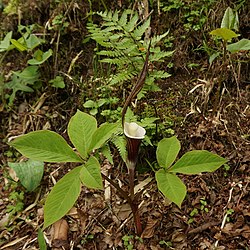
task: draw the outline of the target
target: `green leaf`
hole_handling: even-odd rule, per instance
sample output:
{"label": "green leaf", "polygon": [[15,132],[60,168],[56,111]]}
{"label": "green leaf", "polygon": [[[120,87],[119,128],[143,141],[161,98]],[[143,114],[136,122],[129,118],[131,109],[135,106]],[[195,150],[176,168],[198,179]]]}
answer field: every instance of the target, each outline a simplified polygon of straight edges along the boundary
{"label": "green leaf", "polygon": [[9,143],[12,146],[25,156],[34,160],[49,162],[81,162],[81,159],[73,150],[61,136],[54,132],[47,130],[39,131],[31,132],[25,135],[20,136],[13,141]]}
{"label": "green leaf", "polygon": [[101,170],[100,165],[97,159],[93,156],[92,155],[83,167],[82,165],[82,168],[80,172],[80,178],[82,182],[86,187],[96,189],[103,189],[102,179],[101,174]]}
{"label": "green leaf", "polygon": [[61,178],[52,189],[47,198],[45,202],[44,211],[44,223],[43,230],[49,226],[60,219],[72,208],[78,197],[80,193],[81,187],[81,182],[79,176],[82,166],[80,166],[75,168]]}
{"label": "green leaf", "polygon": [[79,110],[78,109],[76,113],[70,120],[68,126],[68,134],[73,144],[84,159],[87,158],[88,153],[88,149],[92,140],[92,137],[94,133],[97,129],[97,122],[95,118]]}
{"label": "green leaf", "polygon": [[228,40],[232,40],[230,39],[235,38],[239,36],[233,31],[227,28],[219,28],[217,29],[216,29],[210,32],[211,35],[217,36],[221,38],[226,41]]}
{"label": "green leaf", "polygon": [[45,62],[53,53],[51,49],[47,50],[49,51],[44,52],[38,49],[34,54],[34,58],[29,60],[28,59],[28,64],[33,65],[39,65]]}
{"label": "green leaf", "polygon": [[45,241],[43,233],[41,229],[39,227],[38,231],[38,235],[37,239],[38,237],[38,241],[39,249],[42,250],[47,250],[46,241]]}
{"label": "green leaf", "polygon": [[156,152],[157,160],[159,165],[164,168],[166,169],[166,168],[170,167],[175,160],[181,148],[179,140],[175,137],[177,136],[172,136],[174,137],[162,139],[158,144],[158,146]]}
{"label": "green leaf", "polygon": [[12,31],[11,31],[9,32],[8,32],[4,38],[0,43],[0,52],[3,52],[8,50],[10,46],[10,42],[12,35]]}
{"label": "green leaf", "polygon": [[97,106],[95,102],[93,100],[89,100],[87,101],[82,105],[86,108],[93,108]]}
{"label": "green leaf", "polygon": [[51,86],[57,88],[65,88],[65,85],[63,77],[59,76],[55,76],[57,77],[53,79],[48,82],[51,83]]}
{"label": "green leaf", "polygon": [[192,174],[198,174],[202,172],[212,172],[216,170],[225,163],[227,162],[227,160],[217,155],[212,153],[205,150],[194,150],[183,155],[168,171],[171,172],[175,173]]}
{"label": "green leaf", "polygon": [[225,12],[221,23],[221,28],[233,29],[238,30],[238,21],[237,14],[234,14],[232,9],[229,7],[228,7]]}
{"label": "green leaf", "polygon": [[173,174],[167,172],[163,169],[161,169],[156,172],[156,179],[158,188],[164,195],[166,197],[171,201],[175,203],[179,207],[181,207],[181,204],[184,199],[186,195],[186,187],[180,179],[180,178]]}
{"label": "green leaf", "polygon": [[245,51],[250,50],[250,40],[246,39],[241,39],[241,40],[235,43],[231,44],[227,46],[227,50],[233,53],[240,51]]}
{"label": "green leaf", "polygon": [[39,68],[38,66],[29,66],[25,68],[24,67],[23,71],[14,71],[13,74],[17,76],[21,79],[27,84],[31,84],[33,85],[39,78],[40,77]]}
{"label": "green leaf", "polygon": [[109,140],[112,135],[116,132],[119,125],[118,123],[112,124],[108,123],[104,123],[95,131],[92,137],[92,140],[89,148],[89,152],[90,152],[101,147],[107,140]]}
{"label": "green leaf", "polygon": [[15,93],[18,91],[31,92],[35,91],[33,89],[28,86],[27,86],[23,83],[22,79],[19,78],[15,75],[13,75],[12,80],[4,85],[4,88],[7,89],[12,89],[14,94]]}
{"label": "green leaf", "polygon": [[27,160],[29,161],[17,163],[13,163],[9,162],[8,165],[14,170],[22,185],[30,192],[35,190],[39,185],[43,176],[44,167],[44,163],[40,161],[36,161],[31,159]]}
{"label": "green leaf", "polygon": [[27,40],[26,38],[26,44],[28,49],[32,50],[36,47],[40,45],[40,44],[44,42],[45,41],[41,39],[36,36],[37,35],[31,34]]}
{"label": "green leaf", "polygon": [[216,58],[220,55],[220,52],[216,52],[212,54],[209,58],[209,64],[211,65]]}
{"label": "green leaf", "polygon": [[10,40],[13,45],[20,51],[22,52],[27,50],[28,48],[18,41],[14,39],[12,39]]}

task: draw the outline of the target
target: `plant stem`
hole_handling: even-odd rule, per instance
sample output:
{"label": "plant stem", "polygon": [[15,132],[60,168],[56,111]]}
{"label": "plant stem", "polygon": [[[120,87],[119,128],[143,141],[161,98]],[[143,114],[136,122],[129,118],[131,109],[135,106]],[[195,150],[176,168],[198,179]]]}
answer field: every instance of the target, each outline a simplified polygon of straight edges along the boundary
{"label": "plant stem", "polygon": [[[131,183],[133,177],[132,188],[133,186],[133,192],[131,186],[130,186],[130,195],[128,195],[124,190],[120,188],[118,184],[105,175],[103,174],[101,174],[103,178],[109,182],[118,192],[124,199],[126,199],[129,204],[131,208],[135,224],[136,230],[136,234],[140,236],[142,233],[142,226],[138,209],[137,199],[134,199],[134,170],[133,168],[133,174],[130,178],[132,179],[129,179],[130,185]],[[131,190],[132,192],[131,194]]]}
{"label": "plant stem", "polygon": [[137,201],[133,200],[133,202],[131,208],[133,215],[135,225],[136,229],[136,233],[139,237],[142,233],[142,226],[140,217],[138,207]]}
{"label": "plant stem", "polygon": [[111,179],[102,173],[103,174],[101,174],[103,178],[109,182],[119,193],[123,198],[127,200],[129,204],[132,204],[132,200],[128,194],[122,189],[121,189],[117,183],[116,183]]}
{"label": "plant stem", "polygon": [[134,198],[134,168],[128,168],[129,180],[129,187],[130,197],[133,202]]}

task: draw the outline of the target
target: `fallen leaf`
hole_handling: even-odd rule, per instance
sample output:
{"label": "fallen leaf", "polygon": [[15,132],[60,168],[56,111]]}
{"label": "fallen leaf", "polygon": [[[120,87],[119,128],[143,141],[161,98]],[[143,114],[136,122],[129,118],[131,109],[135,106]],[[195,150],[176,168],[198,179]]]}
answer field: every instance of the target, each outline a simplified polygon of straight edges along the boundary
{"label": "fallen leaf", "polygon": [[149,238],[153,237],[155,230],[156,227],[158,223],[158,220],[153,219],[149,218],[147,222],[146,228],[144,230],[141,236],[141,238]]}
{"label": "fallen leaf", "polygon": [[127,203],[123,204],[122,204],[118,212],[118,217],[122,220],[123,220],[127,219],[132,212],[129,204]]}
{"label": "fallen leaf", "polygon": [[69,248],[68,239],[68,233],[69,227],[67,221],[63,219],[61,219],[53,224],[52,229],[53,234],[52,235],[52,245],[53,249],[62,248],[63,246],[66,250],[67,249]]}

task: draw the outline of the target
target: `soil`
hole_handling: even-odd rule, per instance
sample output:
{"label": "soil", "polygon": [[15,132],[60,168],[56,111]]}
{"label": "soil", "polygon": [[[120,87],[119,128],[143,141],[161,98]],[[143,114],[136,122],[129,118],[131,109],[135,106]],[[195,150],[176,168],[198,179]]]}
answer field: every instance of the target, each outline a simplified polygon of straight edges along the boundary
{"label": "soil", "polygon": [[[187,187],[187,195],[180,209],[170,202],[159,192],[155,181],[148,182],[141,193],[139,200],[140,213],[144,231],[140,237],[136,236],[133,220],[129,206],[119,195],[116,190],[105,183],[105,192],[93,190],[82,187],[81,194],[75,205],[63,219],[44,231],[48,249],[187,249],[222,249],[243,250],[250,249],[250,120],[250,54],[243,52],[236,58],[238,62],[227,67],[221,86],[219,79],[224,69],[219,61],[210,66],[208,62],[208,56],[204,51],[196,49],[201,46],[203,39],[201,32],[189,31],[186,35],[186,39],[181,38],[185,32],[182,21],[183,12],[172,11],[168,13],[162,13],[160,20],[154,13],[151,26],[158,33],[169,28],[171,34],[174,38],[172,47],[176,51],[169,62],[173,63],[173,67],[166,70],[171,73],[171,77],[158,83],[163,91],[150,93],[145,103],[156,108],[158,116],[163,123],[169,118],[172,122],[171,128],[175,133],[182,144],[181,155],[190,150],[208,150],[226,158],[228,163],[213,173],[205,173],[198,175],[179,175]],[[0,120],[1,125],[0,140],[0,249],[39,249],[37,240],[39,227],[43,224],[43,207],[45,198],[55,183],[77,164],[45,164],[44,176],[38,189],[34,192],[27,192],[15,178],[14,174],[8,166],[8,162],[16,162],[25,159],[6,143],[18,135],[41,129],[50,129],[60,134],[67,140],[66,128],[70,117],[79,109],[83,110],[83,104],[88,94],[92,94],[93,61],[95,44],[90,42],[83,45],[82,41],[86,34],[87,14],[90,10],[89,1],[37,1],[20,1],[21,19],[23,25],[38,23],[40,32],[44,31],[47,22],[55,17],[59,13],[64,12],[69,25],[61,30],[58,50],[54,41],[58,38],[58,29],[51,29],[46,35],[51,44],[53,51],[57,51],[57,58],[53,57],[53,63],[42,66],[44,74],[44,86],[33,93],[19,93],[12,107],[1,101]],[[114,150],[114,167],[104,158],[101,169],[125,190],[128,180],[125,165]],[[11,71],[24,67],[30,55],[11,50],[2,60],[0,73],[7,82]],[[220,21],[228,4],[224,1],[214,5],[204,29],[206,33],[220,25]],[[10,30],[16,31],[19,15],[0,12],[2,38]],[[66,88],[55,90],[46,83],[60,72],[68,72],[69,65],[81,53],[69,76],[65,77]],[[246,2],[240,12],[240,30],[244,38],[249,39],[249,18],[250,4]],[[9,197],[13,190],[19,193],[24,192],[23,208],[10,217],[7,209],[9,205],[18,205]],[[152,170],[148,169],[136,173],[136,185],[154,176]],[[131,7],[130,1],[119,1],[106,5],[110,9]],[[155,159],[154,150],[151,148],[146,158]],[[102,10],[103,6],[98,0],[98,4],[92,6],[98,10]],[[50,45],[45,43],[44,50]],[[88,82],[87,86],[83,86],[83,82]],[[199,66],[190,67],[191,63]],[[156,67],[164,68],[163,64]],[[122,94],[117,90],[118,97]],[[123,2],[123,6],[118,5]]]}

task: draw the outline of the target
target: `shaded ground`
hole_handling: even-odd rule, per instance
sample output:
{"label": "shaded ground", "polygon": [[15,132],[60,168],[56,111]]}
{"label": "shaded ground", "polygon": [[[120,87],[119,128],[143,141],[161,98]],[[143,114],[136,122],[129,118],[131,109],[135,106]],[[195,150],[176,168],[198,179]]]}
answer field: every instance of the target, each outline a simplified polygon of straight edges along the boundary
{"label": "shaded ground", "polygon": [[[159,93],[151,93],[148,99],[148,106],[153,104],[149,101],[154,99],[154,105],[162,122],[168,117],[174,121],[173,129],[181,142],[182,153],[195,149],[205,149],[218,154],[228,159],[228,165],[219,169],[214,173],[208,173],[196,176],[181,176],[188,188],[188,194],[181,209],[167,201],[157,190],[155,181],[146,186],[140,198],[140,212],[145,229],[142,235],[142,240],[135,237],[133,221],[127,204],[117,195],[116,191],[105,184],[105,193],[83,188],[80,197],[74,207],[61,223],[68,233],[67,238],[52,242],[55,234],[51,229],[46,230],[47,240],[54,248],[63,249],[62,247],[74,249],[127,249],[145,249],[216,249],[250,249],[250,207],[249,203],[250,159],[250,121],[249,54],[243,55],[245,60],[238,75],[239,85],[237,90],[235,78],[229,70],[220,92],[220,99],[216,106],[216,80],[221,71],[217,64],[211,69],[207,63],[207,54],[193,51],[201,42],[201,36],[195,32],[191,32],[187,35],[188,39],[175,39],[183,34],[182,24],[173,18],[170,27],[177,26],[173,34],[175,38],[173,46],[176,50],[172,61],[175,66],[171,69],[172,77],[159,84],[163,91]],[[2,226],[7,219],[7,206],[12,204],[16,207],[18,202],[10,200],[10,195],[14,190],[20,193],[26,191],[13,181],[14,177],[7,166],[7,162],[21,159],[19,155],[5,143],[12,137],[39,129],[50,129],[61,134],[66,138],[65,130],[70,117],[82,106],[85,89],[80,78],[88,78],[92,73],[92,55],[93,43],[82,47],[81,41],[86,32],[85,23],[88,4],[75,2],[75,6],[70,3],[46,7],[31,0],[31,5],[25,8],[36,13],[43,11],[44,15],[38,14],[27,20],[45,25],[46,20],[62,10],[68,10],[72,17],[70,26],[61,37],[61,51],[58,55],[56,67],[43,66],[47,76],[53,75],[55,70],[59,69],[63,72],[67,72],[69,65],[78,53],[82,50],[85,57],[81,57],[73,73],[73,79],[67,79],[67,88],[56,91],[47,86],[35,94],[19,95],[13,108],[1,111],[0,158],[1,162],[0,175],[0,249],[39,249],[36,238],[38,228],[43,222],[43,214],[42,207],[46,196],[52,187],[68,170],[73,168],[74,164],[46,164],[43,180],[38,192],[24,193],[23,208],[12,216],[6,226]],[[104,160],[101,169],[119,182],[122,188],[126,188],[127,178],[125,167],[117,155],[114,167]],[[4,76],[16,67],[15,54],[11,52],[1,70]],[[10,24],[15,26],[17,17],[1,15],[5,25],[1,30],[8,30]],[[171,12],[167,17],[163,16],[160,22],[156,19],[152,25],[161,31],[165,18],[176,16],[176,12]],[[150,170],[137,175],[137,184],[154,175]],[[216,5],[213,10],[218,14],[214,20],[219,23],[223,14]],[[249,20],[242,18],[242,32],[249,26]],[[249,14],[249,6],[246,6],[241,14]],[[57,35],[57,30],[47,34],[52,38]],[[191,62],[197,64],[194,68],[186,66]],[[210,30],[215,28],[208,24],[204,29]],[[154,155],[147,157],[153,159]],[[249,38],[247,32],[245,38]],[[200,83],[200,87],[195,88]]]}

